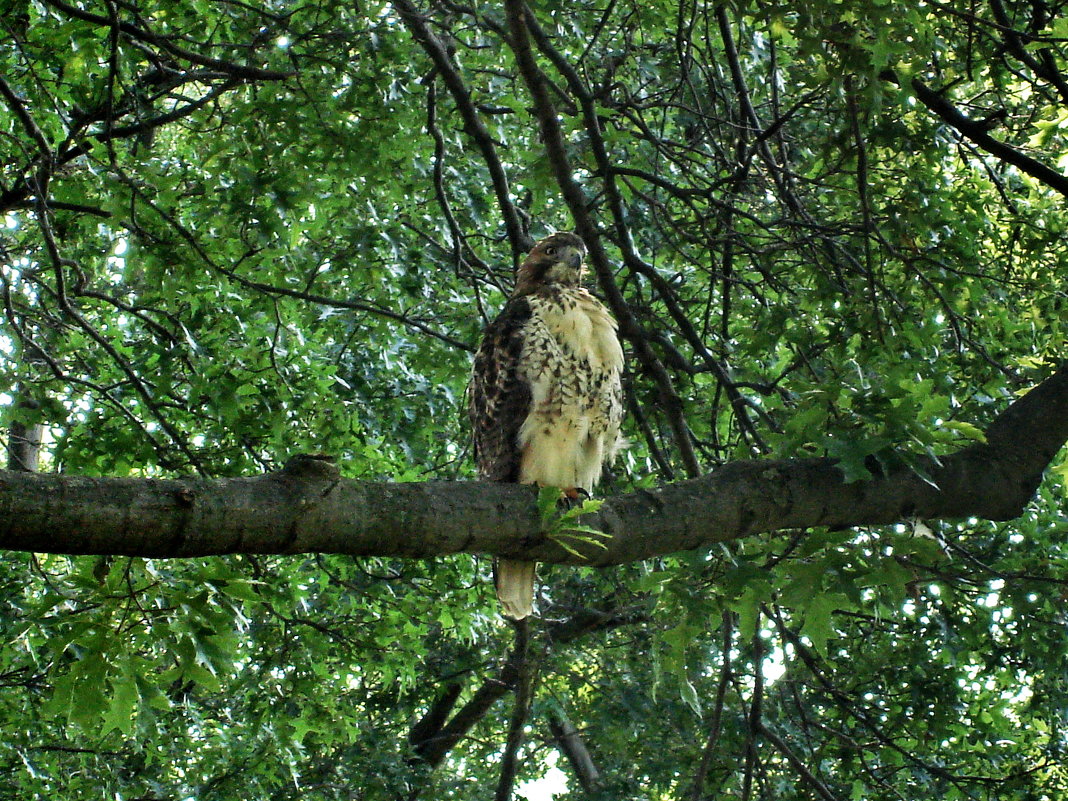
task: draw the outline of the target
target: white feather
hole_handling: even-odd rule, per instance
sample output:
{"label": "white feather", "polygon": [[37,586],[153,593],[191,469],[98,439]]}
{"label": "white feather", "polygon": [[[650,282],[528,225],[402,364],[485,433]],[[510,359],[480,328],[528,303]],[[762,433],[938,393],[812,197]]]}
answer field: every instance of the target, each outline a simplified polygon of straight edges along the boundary
{"label": "white feather", "polygon": [[622,350],[616,334],[617,323],[599,301],[580,287],[564,287],[550,294],[530,296],[531,317],[526,327],[524,349],[520,362],[532,392],[531,409],[518,434],[521,451],[520,482],[567,488],[592,489],[599,481],[603,463],[610,462],[625,443],[620,439]]}

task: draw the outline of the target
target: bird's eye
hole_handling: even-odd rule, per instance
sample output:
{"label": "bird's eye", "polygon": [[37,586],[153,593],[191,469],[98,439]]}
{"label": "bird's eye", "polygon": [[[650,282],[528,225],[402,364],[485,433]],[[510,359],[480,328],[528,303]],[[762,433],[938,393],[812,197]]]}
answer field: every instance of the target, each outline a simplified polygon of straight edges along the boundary
{"label": "bird's eye", "polygon": [[550,246],[546,248],[546,254],[551,256],[556,254],[556,249],[554,246]]}

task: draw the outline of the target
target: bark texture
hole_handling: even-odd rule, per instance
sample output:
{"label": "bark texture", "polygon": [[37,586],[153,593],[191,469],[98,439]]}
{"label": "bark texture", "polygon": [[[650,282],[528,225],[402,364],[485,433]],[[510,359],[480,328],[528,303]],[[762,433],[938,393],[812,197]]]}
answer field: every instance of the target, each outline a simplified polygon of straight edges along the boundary
{"label": "bark texture", "polygon": [[1012,404],[986,428],[986,443],[972,445],[928,464],[923,478],[905,467],[870,480],[847,484],[832,460],[734,461],[703,477],[611,498],[586,522],[610,535],[605,548],[588,546],[580,559],[541,534],[534,487],[476,482],[375,483],[342,479],[333,463],[318,457],[297,457],[280,472],[258,477],[214,480],[107,478],[0,471],[0,548],[51,553],[136,555],[159,558],[236,553],[280,554],[314,552],[425,558],[463,552],[556,563],[619,564],[777,530],[891,524],[909,517],[932,519],[974,517],[1002,521],[1018,516],[1032,497],[1044,471],[1068,437],[1068,361],[1049,378]]}

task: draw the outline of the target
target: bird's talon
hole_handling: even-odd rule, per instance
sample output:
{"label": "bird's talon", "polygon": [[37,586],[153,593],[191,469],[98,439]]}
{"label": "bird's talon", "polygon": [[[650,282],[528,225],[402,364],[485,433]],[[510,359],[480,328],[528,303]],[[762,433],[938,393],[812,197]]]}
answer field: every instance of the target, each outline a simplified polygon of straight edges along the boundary
{"label": "bird's talon", "polygon": [[581,506],[583,502],[591,497],[590,493],[585,489],[578,487],[573,487],[561,490],[561,497],[557,504],[558,508],[565,511]]}

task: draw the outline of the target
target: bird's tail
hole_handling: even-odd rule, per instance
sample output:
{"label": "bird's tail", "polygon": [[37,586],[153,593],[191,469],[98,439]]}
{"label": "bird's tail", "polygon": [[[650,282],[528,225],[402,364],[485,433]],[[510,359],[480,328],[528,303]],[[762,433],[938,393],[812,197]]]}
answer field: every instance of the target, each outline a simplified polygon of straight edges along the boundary
{"label": "bird's tail", "polygon": [[536,562],[500,559],[495,562],[494,576],[497,595],[504,615],[513,620],[523,620],[532,613]]}

